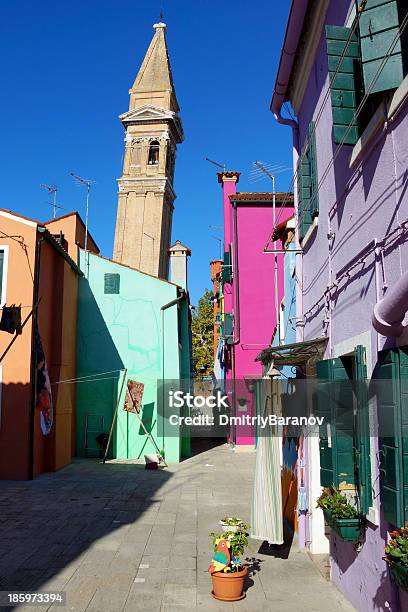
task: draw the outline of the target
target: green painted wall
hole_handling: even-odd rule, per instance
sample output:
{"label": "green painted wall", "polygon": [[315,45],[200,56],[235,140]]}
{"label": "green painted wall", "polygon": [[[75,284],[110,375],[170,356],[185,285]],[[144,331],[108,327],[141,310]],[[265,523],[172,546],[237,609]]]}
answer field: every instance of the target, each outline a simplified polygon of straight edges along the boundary
{"label": "green painted wall", "polygon": [[[95,431],[108,433],[121,385],[124,367],[128,369],[127,377],[144,383],[143,408],[143,419],[146,427],[150,429],[160,448],[164,448],[167,462],[176,462],[180,460],[182,435],[188,437],[188,432],[165,438],[157,430],[157,397],[164,370],[164,379],[175,380],[175,385],[186,372],[189,344],[187,305],[183,299],[180,310],[182,314],[179,328],[177,304],[162,312],[161,307],[177,297],[177,288],[171,284],[94,255],[80,251],[80,264],[85,274],[79,284],[77,362],[77,374],[79,378],[98,375],[98,380],[77,382],[77,456],[96,456]],[[143,430],[136,416],[122,411],[124,395],[120,403],[111,456],[126,459],[143,458],[144,453],[156,452]],[[119,294],[105,294],[105,274],[120,274],[120,285]],[[183,455],[188,454],[189,442],[187,438],[183,443]],[[179,329],[181,338],[181,351],[179,343]],[[89,261],[85,266],[85,254]],[[162,331],[164,317],[164,341]]]}

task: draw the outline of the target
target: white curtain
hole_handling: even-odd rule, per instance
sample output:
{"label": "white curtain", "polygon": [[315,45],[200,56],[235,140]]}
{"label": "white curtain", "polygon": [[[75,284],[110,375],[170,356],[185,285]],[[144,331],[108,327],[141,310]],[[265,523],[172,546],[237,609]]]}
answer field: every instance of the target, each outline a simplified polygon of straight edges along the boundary
{"label": "white curtain", "polygon": [[[251,509],[251,538],[266,541],[270,544],[283,544],[282,492],[281,487],[281,437],[276,429],[268,426],[259,430],[256,458],[255,473]],[[272,413],[271,408],[273,404],[278,409],[279,400],[276,385],[268,379],[264,387],[264,417]],[[265,389],[266,385],[271,389],[270,393]],[[273,413],[279,415],[279,410],[275,409]]]}

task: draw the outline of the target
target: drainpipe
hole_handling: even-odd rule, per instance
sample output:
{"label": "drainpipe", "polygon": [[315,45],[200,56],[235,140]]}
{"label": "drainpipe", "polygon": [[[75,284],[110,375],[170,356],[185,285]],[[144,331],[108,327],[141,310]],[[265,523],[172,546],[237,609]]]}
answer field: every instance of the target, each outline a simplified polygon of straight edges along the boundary
{"label": "drainpipe", "polygon": [[[240,308],[239,285],[239,268],[238,245],[238,234],[237,211],[237,203],[233,202],[233,231],[234,253],[234,264],[233,268],[234,276],[234,338],[232,344],[231,359],[232,357],[232,396],[233,416],[236,417],[236,395],[235,348],[240,342]],[[233,446],[235,449],[236,443],[236,425],[234,419],[233,432]]]}
{"label": "drainpipe", "polygon": [[44,239],[42,236],[36,243],[35,267],[34,272],[33,301],[32,330],[31,351],[31,403],[29,417],[29,451],[28,480],[34,480],[34,450],[35,442],[34,438],[35,432],[35,418],[37,398],[37,365],[36,334],[38,314],[39,288],[40,273],[41,253],[41,246]]}
{"label": "drainpipe", "polygon": [[377,332],[385,336],[397,338],[401,336],[406,326],[402,324],[408,309],[408,272],[403,275],[391,289],[388,289],[384,297],[375,305],[372,317],[372,323]]}
{"label": "drainpipe", "polygon": [[184,289],[180,289],[180,295],[176,298],[165,304],[161,308],[162,336],[162,396],[163,418],[162,441],[163,451],[164,449],[164,419],[165,391],[164,387],[165,373],[165,354],[164,349],[165,349],[164,316],[164,311],[168,309],[182,301],[186,296],[186,292]]}

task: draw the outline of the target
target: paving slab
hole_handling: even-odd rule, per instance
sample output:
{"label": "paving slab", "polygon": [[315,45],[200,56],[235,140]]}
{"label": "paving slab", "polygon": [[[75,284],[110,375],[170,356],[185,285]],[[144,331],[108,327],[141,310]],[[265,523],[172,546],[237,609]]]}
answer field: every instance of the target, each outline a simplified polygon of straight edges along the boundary
{"label": "paving slab", "polygon": [[[68,610],[80,612],[169,612],[173,610],[234,611],[274,611],[347,612],[353,609],[322,573],[309,556],[292,546],[287,557],[261,554],[259,542],[250,541],[247,556],[252,567],[245,600],[231,604],[218,602],[211,595],[211,578],[207,571],[212,552],[208,533],[219,528],[218,521],[225,515],[239,515],[249,523],[255,453],[234,454],[225,446],[218,446],[179,464],[154,472],[144,471],[143,466],[125,462],[109,462],[104,466],[97,460],[80,460],[54,474],[44,475],[29,483],[0,482],[0,550],[5,551],[0,560],[0,588],[40,590],[63,589],[67,594]],[[62,612],[62,607],[50,606],[51,612]]]}

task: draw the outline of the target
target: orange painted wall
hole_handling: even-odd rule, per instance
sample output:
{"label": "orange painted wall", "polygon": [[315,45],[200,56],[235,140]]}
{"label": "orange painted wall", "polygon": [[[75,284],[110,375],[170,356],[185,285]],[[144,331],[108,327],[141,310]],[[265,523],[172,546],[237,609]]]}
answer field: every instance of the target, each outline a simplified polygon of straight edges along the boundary
{"label": "orange painted wall", "polygon": [[[0,478],[22,479],[28,477],[29,431],[29,414],[31,395],[31,355],[32,321],[31,318],[16,340],[1,363],[2,368],[0,442]],[[4,217],[0,217],[0,245],[9,247],[7,278],[7,304],[15,303],[22,306],[22,318],[24,319],[30,312],[33,299],[33,283],[36,227]],[[14,337],[9,333],[0,331],[0,349],[1,355]],[[5,238],[3,234],[17,236],[21,244],[10,238]]]}
{"label": "orange painted wall", "polygon": [[[78,246],[84,249],[85,243],[85,227],[80,217],[77,213],[73,213],[46,223],[47,229],[53,234],[58,234],[61,230],[68,243],[68,252],[71,258],[77,263],[78,261]],[[99,249],[88,232],[88,250],[97,254],[99,253]]]}
{"label": "orange painted wall", "polygon": [[41,249],[40,280],[39,295],[41,299],[38,315],[38,324],[51,382],[54,408],[54,421],[51,433],[45,437],[41,431],[39,414],[35,420],[35,475],[47,471],[54,471],[69,463],[74,453],[75,427],[75,384],[54,384],[60,380],[74,379],[76,375],[76,331],[77,309],[77,274],[53,247],[47,242],[43,242]]}
{"label": "orange painted wall", "polygon": [[[51,382],[76,378],[76,333],[78,276],[61,254],[44,239],[41,246],[38,320],[38,324],[49,371]],[[2,386],[0,436],[0,478],[25,479],[29,477],[29,464],[30,411],[32,403],[31,364],[32,318],[2,361],[3,382]],[[40,430],[40,414],[35,413],[34,430],[34,475],[59,469],[70,462],[75,450],[75,406],[76,384],[56,385],[52,387],[54,406],[54,422],[50,435],[45,437]],[[9,261],[7,273],[7,306],[13,303],[31,307],[22,309],[23,318],[30,312],[33,302],[33,282],[35,266],[35,248],[36,236],[40,238],[35,224],[28,225],[26,221],[9,219],[0,213],[0,244],[9,246]],[[74,215],[65,220],[62,230],[67,235],[76,236],[78,218]],[[1,354],[14,336],[0,330],[0,348]],[[14,240],[1,237],[1,233],[18,236],[24,247]]]}

